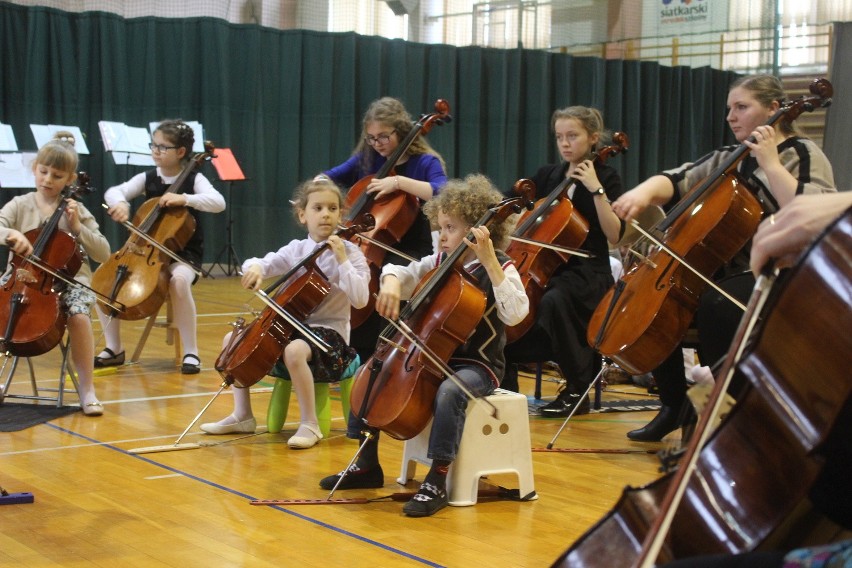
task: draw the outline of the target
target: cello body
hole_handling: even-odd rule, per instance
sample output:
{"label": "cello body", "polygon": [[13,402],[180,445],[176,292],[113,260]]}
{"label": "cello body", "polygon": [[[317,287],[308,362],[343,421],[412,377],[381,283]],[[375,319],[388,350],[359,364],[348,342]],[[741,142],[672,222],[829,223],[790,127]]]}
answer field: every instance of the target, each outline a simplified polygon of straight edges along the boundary
{"label": "cello body", "polygon": [[[166,269],[173,260],[155,245],[135,233],[131,233],[129,239],[119,251],[114,254],[93,273],[92,288],[112,301],[123,305],[123,310],[111,314],[117,318],[130,321],[144,319],[157,313],[165,300],[168,289],[169,276]],[[154,197],[145,201],[133,217],[133,224],[150,239],[162,247],[174,253],[181,251],[192,237],[196,229],[196,220],[187,207],[161,207],[159,203],[160,197]],[[205,141],[205,151],[194,154],[174,182],[167,188],[166,193],[184,193],[184,183],[191,173],[205,160],[211,157],[215,149],[211,141]]]}
{"label": "cello body", "polygon": [[[65,285],[15,253],[11,261],[10,278],[0,289],[0,330],[6,331],[2,340],[6,351],[13,355],[30,357],[40,355],[53,349],[60,341],[64,333],[67,319],[61,304],[60,292]],[[24,234],[31,243],[35,243],[34,252],[44,263],[72,279],[82,265],[82,258],[76,240],[72,235],[58,229],[46,236],[47,228],[30,230]],[[37,247],[41,240],[43,247]]]}
{"label": "cello body", "polygon": [[[784,535],[779,528],[802,501],[821,470],[824,460],[818,453],[848,407],[852,393],[848,360],[852,347],[849,331],[852,325],[852,211],[848,211],[772,289],[747,350],[733,369],[746,384],[731,412],[700,451],[697,467],[689,479],[657,562],[705,554],[756,551],[771,537],[776,546],[796,546],[795,535]],[[613,510],[572,545],[554,565],[567,567],[600,566],[602,558],[616,560],[623,565],[633,565],[652,520],[660,513],[661,498],[671,478],[670,474],[645,487],[626,490]],[[819,330],[802,326],[807,321]],[[808,299],[819,297],[818,306]]]}
{"label": "cello body", "polygon": [[[166,269],[172,259],[141,237],[132,235],[120,250],[115,253],[93,273],[92,287],[111,299],[124,306],[124,310],[115,314],[119,319],[131,321],[143,319],[157,313],[165,300],[168,289],[169,276]],[[150,227],[145,233],[174,252],[181,251],[195,231],[196,221],[186,207],[162,208],[158,206],[159,197],[146,200],[134,216],[133,222],[138,227],[144,226],[150,218]]]}
{"label": "cello body", "polygon": [[[295,333],[294,329],[271,309],[267,307],[258,317],[247,325],[238,318],[231,340],[216,360],[215,367],[226,382],[242,388],[252,386],[266,376],[283,353],[284,349]],[[314,266],[306,271],[274,296],[274,301],[296,318],[303,322],[318,307],[331,289],[329,282],[318,268]]]}
{"label": "cello body", "polygon": [[[638,262],[626,270],[617,286],[624,286],[624,292],[616,296],[616,288],[611,288],[600,302],[589,323],[587,339],[595,349],[610,357],[631,374],[638,375],[652,371],[679,345],[691,322],[706,284],[703,280],[667,251],[659,249],[652,257],[653,264]],[[681,216],[665,235],[667,247],[704,275],[710,275],[730,260],[748,241],[756,230],[761,218],[762,209],[754,196],[736,174],[728,174],[718,186],[695,203],[690,213]]]}
{"label": "cello body", "polygon": [[[434,401],[438,388],[445,378],[442,372],[424,353],[419,344],[399,334],[388,337],[383,333],[385,339],[368,362],[359,369],[351,392],[350,407],[357,410],[366,402],[370,409],[367,415],[362,417],[368,425],[386,432],[395,439],[404,440],[413,438],[425,428],[432,416]],[[444,283],[430,298],[429,304],[423,306],[406,317],[406,322],[424,344],[442,361],[446,362],[460,345],[472,334],[485,311],[486,299],[484,294],[464,271],[453,270]],[[374,389],[366,389],[375,365],[379,366]],[[435,268],[422,279],[419,289],[429,282],[440,268]]]}

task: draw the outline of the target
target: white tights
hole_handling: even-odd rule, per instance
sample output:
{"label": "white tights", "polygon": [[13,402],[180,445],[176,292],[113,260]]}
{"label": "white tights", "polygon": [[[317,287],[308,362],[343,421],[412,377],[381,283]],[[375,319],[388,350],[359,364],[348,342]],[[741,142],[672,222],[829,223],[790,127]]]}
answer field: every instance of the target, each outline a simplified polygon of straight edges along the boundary
{"label": "white tights", "polygon": [[[313,376],[308,364],[311,357],[311,351],[309,345],[303,340],[297,339],[290,342],[285,348],[283,357],[290,376],[292,387],[296,394],[300,412],[300,423],[306,423],[316,427],[318,423],[316,412]],[[234,407],[233,414],[219,422],[225,424],[244,421],[253,417],[249,388],[233,388]],[[228,343],[231,336],[230,331],[223,340],[223,349]]]}
{"label": "white tights", "polygon": [[[191,289],[195,274],[187,264],[174,262],[166,269],[170,272],[169,289],[175,327],[179,332],[184,354],[198,355],[197,338],[197,318],[195,302],[192,296]],[[96,305],[96,310],[104,332],[105,346],[117,354],[124,351],[121,339],[120,326],[120,320],[111,317],[104,313],[100,305]]]}

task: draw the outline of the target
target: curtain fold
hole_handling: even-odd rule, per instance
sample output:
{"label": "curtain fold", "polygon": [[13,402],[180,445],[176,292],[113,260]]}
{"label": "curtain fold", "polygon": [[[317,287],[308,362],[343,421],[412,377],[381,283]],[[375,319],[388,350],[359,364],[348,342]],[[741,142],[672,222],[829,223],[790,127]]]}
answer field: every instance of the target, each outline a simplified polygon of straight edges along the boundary
{"label": "curtain fold", "polygon": [[835,181],[839,190],[844,191],[852,190],[852,162],[849,158],[850,131],[852,133],[852,97],[848,94],[852,93],[852,67],[841,62],[850,60],[846,57],[852,57],[852,22],[835,22],[833,26],[833,52],[831,58],[834,64],[830,72],[830,78],[834,91],[832,105],[827,109],[824,142],[824,150],[833,166]]}
{"label": "curtain fold", "polygon": [[[282,31],[206,18],[177,19],[149,18],[126,19],[100,12],[72,13],[0,2],[0,122],[11,124],[21,150],[35,150],[29,123],[78,125],[85,134],[91,155],[82,157],[81,164],[101,191],[85,199],[115,249],[126,240],[125,230],[104,217],[100,205],[103,190],[145,169],[116,163],[104,151],[97,124],[100,119],[144,127],[165,117],[201,121],[205,137],[220,147],[231,148],[249,179],[230,185],[216,181],[215,169],[206,164],[202,170],[229,199],[234,221],[234,245],[240,258],[261,255],[305,234],[292,218],[289,199],[297,183],[347,159],[356,143],[363,113],[371,101],[384,95],[401,98],[414,119],[433,110],[436,98],[448,100],[454,121],[429,132],[430,143],[444,156],[451,177],[483,172],[502,190],[508,192],[517,179],[531,176],[539,166],[557,160],[549,119],[554,109],[581,103],[602,109],[608,129],[626,131],[632,143],[628,154],[611,159],[629,187],[665,168],[674,167],[731,140],[724,122],[726,91],[735,74],[711,69],[669,68],[650,62],[580,58],[542,51],[417,44],[351,34],[293,30]],[[211,262],[225,244],[225,214],[201,216],[206,240],[205,261]],[[3,189],[0,198],[4,202],[15,192]]]}

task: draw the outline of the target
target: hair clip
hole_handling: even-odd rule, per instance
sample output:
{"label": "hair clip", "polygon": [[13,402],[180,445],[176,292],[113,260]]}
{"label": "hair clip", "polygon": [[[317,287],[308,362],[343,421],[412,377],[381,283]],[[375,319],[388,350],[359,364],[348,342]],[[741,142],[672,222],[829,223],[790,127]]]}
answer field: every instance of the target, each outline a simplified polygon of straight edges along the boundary
{"label": "hair clip", "polygon": [[332,183],[332,181],[327,175],[323,174],[318,174],[320,175],[315,176],[312,181],[316,183]]}

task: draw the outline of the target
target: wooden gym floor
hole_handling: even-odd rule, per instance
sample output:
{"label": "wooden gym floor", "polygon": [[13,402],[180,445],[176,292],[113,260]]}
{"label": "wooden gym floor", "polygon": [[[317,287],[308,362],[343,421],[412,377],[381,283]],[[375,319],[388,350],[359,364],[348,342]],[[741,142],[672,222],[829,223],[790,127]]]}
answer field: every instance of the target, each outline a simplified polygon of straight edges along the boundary
{"label": "wooden gym floor", "polygon": [[[482,500],[473,507],[449,507],[429,518],[408,518],[401,514],[402,503],[387,499],[363,504],[252,506],[251,499],[325,499],[329,493],[318,488],[318,479],[344,469],[358,445],[345,437],[338,392],[333,391],[333,434],[311,450],[290,450],[285,443],[294,430],[298,412],[294,396],[284,433],[247,436],[208,436],[194,426],[182,442],[202,444],[198,449],[132,455],[131,449],[173,444],[218,389],[221,382],[213,366],[230,321],[244,313],[252,296],[240,287],[236,276],[201,280],[193,289],[199,313],[198,333],[203,369],[199,375],[181,376],[163,329],[153,329],[139,363],[96,375],[96,392],[106,408],[103,417],[89,418],[80,412],[17,432],[0,433],[0,485],[11,493],[32,492],[35,503],[0,506],[0,565],[22,567],[73,566],[171,567],[290,566],[455,566],[536,567],[548,565],[612,507],[626,486],[640,486],[658,477],[659,459],[651,452],[667,445],[631,443],[624,434],[653,418],[654,411],[594,413],[572,419],[555,442],[553,452],[533,451],[537,501]],[[339,491],[334,498],[360,497],[377,498],[404,491],[415,491],[427,468],[419,466],[416,483],[397,485],[403,443],[383,436],[379,451],[386,479],[383,489]],[[533,449],[545,449],[564,420],[529,417]],[[33,360],[41,387],[56,386],[59,364],[58,349]],[[253,389],[253,407],[259,426],[264,424],[271,383],[261,382]],[[201,421],[216,421],[232,411],[229,389],[215,400]],[[604,400],[643,398],[644,388],[613,384],[603,395]],[[145,322],[124,322],[124,347],[130,355]],[[516,476],[507,474],[484,479],[481,487],[517,488]],[[10,395],[30,392],[24,365],[14,377]],[[532,399],[534,376],[522,373],[520,389]],[[557,387],[556,378],[546,377],[543,398],[552,399]],[[564,451],[578,449],[618,450],[613,453]],[[76,404],[76,393],[69,394],[66,402]],[[96,339],[101,332],[95,319]]]}

